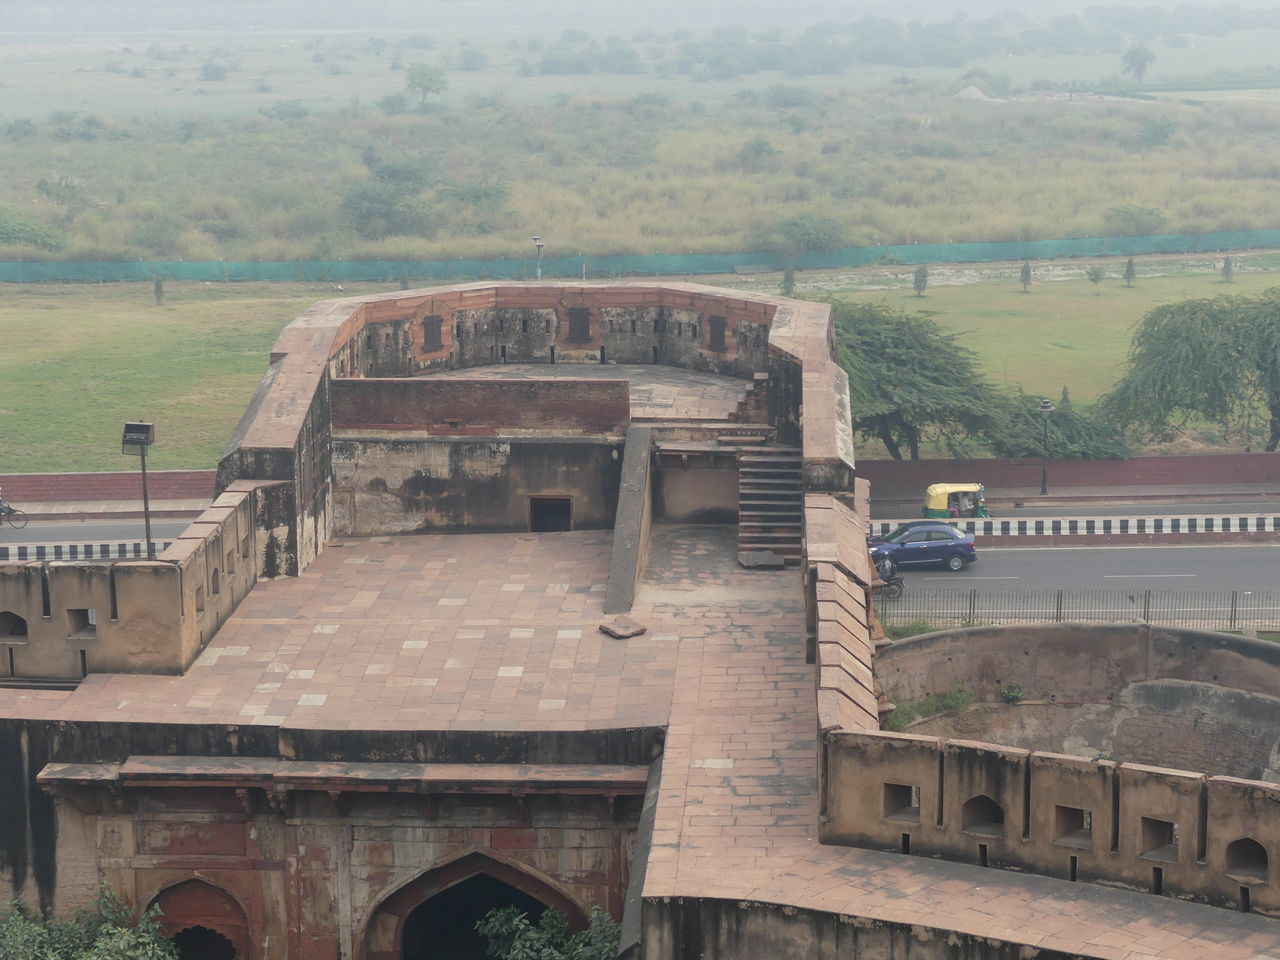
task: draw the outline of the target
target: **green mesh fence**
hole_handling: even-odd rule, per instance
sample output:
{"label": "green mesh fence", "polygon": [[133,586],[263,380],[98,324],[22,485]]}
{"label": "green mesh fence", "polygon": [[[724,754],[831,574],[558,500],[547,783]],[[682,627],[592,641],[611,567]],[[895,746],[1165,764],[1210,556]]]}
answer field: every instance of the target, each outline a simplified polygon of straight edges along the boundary
{"label": "green mesh fence", "polygon": [[[157,277],[182,281],[214,281],[396,282],[401,279],[447,282],[492,279],[531,279],[535,265],[531,259],[416,261],[160,262],[0,262],[0,282],[98,282],[149,281]],[[1071,238],[1040,241],[897,245],[851,248],[802,254],[794,264],[801,269],[848,268],[884,262],[905,264],[977,262],[1141,255],[1160,253],[1188,254],[1280,247],[1280,229],[1202,234],[1106,238]],[[541,263],[544,278],[725,274],[755,267],[782,269],[784,263],[776,252],[547,258]]]}

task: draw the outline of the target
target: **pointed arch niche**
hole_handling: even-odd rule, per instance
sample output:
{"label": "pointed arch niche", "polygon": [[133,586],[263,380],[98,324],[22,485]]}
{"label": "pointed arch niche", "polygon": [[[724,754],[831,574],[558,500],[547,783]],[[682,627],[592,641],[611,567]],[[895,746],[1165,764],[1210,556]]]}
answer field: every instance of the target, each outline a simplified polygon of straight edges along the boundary
{"label": "pointed arch niche", "polygon": [[[472,955],[481,943],[474,934],[474,922],[492,907],[515,905],[532,916],[542,908],[552,907],[564,914],[573,928],[585,927],[588,915],[581,904],[553,880],[527,867],[475,852],[430,869],[391,893],[372,912],[363,936],[363,960],[416,960],[420,957],[437,956],[447,941],[449,948],[444,955],[461,958]],[[483,948],[475,956],[483,958]]]}
{"label": "pointed arch niche", "polygon": [[161,929],[178,947],[180,960],[252,960],[248,920],[242,907],[228,892],[204,881],[193,879],[165,888],[151,903],[162,911]]}

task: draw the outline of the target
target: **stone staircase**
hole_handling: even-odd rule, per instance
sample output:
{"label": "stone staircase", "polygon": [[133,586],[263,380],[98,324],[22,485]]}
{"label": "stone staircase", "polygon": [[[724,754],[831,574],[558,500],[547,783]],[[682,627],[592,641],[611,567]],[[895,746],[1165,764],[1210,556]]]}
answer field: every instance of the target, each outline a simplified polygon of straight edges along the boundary
{"label": "stone staircase", "polygon": [[739,491],[738,551],[743,565],[774,565],[751,562],[766,558],[770,552],[787,565],[798,566],[802,558],[803,507],[802,462],[800,449],[785,446],[759,445],[738,447]]}

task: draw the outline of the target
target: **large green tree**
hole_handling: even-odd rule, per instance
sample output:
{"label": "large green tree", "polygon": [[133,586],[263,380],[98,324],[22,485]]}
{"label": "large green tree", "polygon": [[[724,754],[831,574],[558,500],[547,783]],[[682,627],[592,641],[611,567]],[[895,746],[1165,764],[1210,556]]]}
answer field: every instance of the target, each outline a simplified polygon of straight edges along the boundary
{"label": "large green tree", "polygon": [[1039,409],[1040,397],[1027,395],[1021,389],[1002,398],[992,410],[992,423],[985,435],[993,453],[1002,458],[1040,457],[1044,451],[1053,459],[1121,459],[1129,456],[1129,450],[1120,431],[1111,423],[1089,410],[1078,407],[1071,401],[1065,386],[1054,412],[1046,419]]}
{"label": "large green tree", "polygon": [[1280,288],[1273,288],[1258,296],[1229,296],[1185,301],[1157,306],[1138,323],[1132,340],[1125,373],[1113,391],[1105,399],[1105,409],[1118,423],[1135,425],[1149,433],[1161,434],[1195,416],[1226,427],[1250,419],[1259,406],[1265,407],[1269,424],[1266,451],[1275,451],[1280,443]]}
{"label": "large green tree", "polygon": [[1122,55],[1122,69],[1140,83],[1144,80],[1149,67],[1156,61],[1157,57],[1145,44],[1137,43],[1126,49]]}
{"label": "large green tree", "polygon": [[980,372],[977,356],[961,344],[958,335],[945,332],[927,311],[907,315],[884,304],[834,302],[833,306],[841,362],[850,375],[853,425],[857,432],[882,442],[891,457],[919,459],[922,439],[929,438],[952,444],[963,438],[990,430],[1000,401],[997,393]]}

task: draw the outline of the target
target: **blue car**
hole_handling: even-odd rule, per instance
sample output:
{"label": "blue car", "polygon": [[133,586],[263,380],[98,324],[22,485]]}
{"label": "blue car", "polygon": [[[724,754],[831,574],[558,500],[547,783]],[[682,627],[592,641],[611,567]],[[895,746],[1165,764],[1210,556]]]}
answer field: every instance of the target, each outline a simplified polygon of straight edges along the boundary
{"label": "blue car", "polygon": [[874,560],[887,554],[901,567],[941,564],[952,571],[958,571],[977,559],[973,535],[962,532],[950,524],[936,520],[923,520],[904,523],[883,537],[875,536],[867,541]]}

